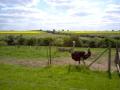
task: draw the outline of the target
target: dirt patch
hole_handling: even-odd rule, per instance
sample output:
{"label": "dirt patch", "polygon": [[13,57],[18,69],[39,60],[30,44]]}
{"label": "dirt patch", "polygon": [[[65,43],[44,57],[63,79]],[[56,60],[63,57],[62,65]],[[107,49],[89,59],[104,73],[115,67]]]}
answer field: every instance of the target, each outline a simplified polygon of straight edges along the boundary
{"label": "dirt patch", "polygon": [[[22,65],[23,66],[38,67],[44,67],[48,65],[48,60],[46,59],[40,58],[42,59],[36,59],[38,60],[34,59],[29,60],[25,59],[17,59],[13,58],[15,59],[4,59],[0,60],[0,63],[11,64]],[[68,57],[66,58],[54,58],[52,61],[52,65],[70,65],[68,64],[73,65],[78,65],[78,62],[75,61]],[[102,58],[102,59],[100,62],[99,60],[93,64],[90,68],[90,69],[102,71],[107,71],[108,63],[106,59]],[[86,60],[85,63],[86,61],[86,65],[88,65],[94,60]],[[116,69],[114,65],[112,65],[112,71],[114,71]],[[82,65],[83,65],[82,61],[81,64]]]}
{"label": "dirt patch", "polygon": [[13,58],[15,59],[4,59],[0,60],[0,63],[11,64],[13,64],[25,66],[38,67],[45,67],[43,66],[47,65],[47,60],[43,59],[37,59],[39,60],[30,59],[32,60],[28,59],[17,59]]}

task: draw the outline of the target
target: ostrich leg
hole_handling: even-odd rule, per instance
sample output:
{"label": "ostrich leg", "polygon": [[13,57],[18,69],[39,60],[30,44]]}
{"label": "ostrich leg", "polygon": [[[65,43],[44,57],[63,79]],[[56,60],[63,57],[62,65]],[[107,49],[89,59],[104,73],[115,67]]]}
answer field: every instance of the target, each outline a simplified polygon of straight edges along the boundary
{"label": "ostrich leg", "polygon": [[78,62],[79,66],[80,64],[80,59]]}
{"label": "ostrich leg", "polygon": [[82,57],[82,61],[84,65],[85,67],[86,65],[86,64],[83,58]]}
{"label": "ostrich leg", "polygon": [[84,60],[82,60],[84,65],[85,67],[86,65],[86,64]]}

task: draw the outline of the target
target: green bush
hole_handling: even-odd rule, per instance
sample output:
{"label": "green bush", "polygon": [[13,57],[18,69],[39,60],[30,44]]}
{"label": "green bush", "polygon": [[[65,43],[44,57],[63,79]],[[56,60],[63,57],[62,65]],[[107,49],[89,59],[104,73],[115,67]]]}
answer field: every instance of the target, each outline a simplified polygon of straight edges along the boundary
{"label": "green bush", "polygon": [[63,46],[66,46],[71,47],[72,45],[72,40],[68,37],[66,38],[64,38],[64,42]]}
{"label": "green bush", "polygon": [[5,41],[7,44],[8,45],[15,45],[15,37],[11,35],[5,37]]}
{"label": "green bush", "polygon": [[89,40],[87,39],[82,39],[82,46],[85,47],[89,47]]}
{"label": "green bush", "polygon": [[44,46],[44,42],[43,38],[38,38],[36,41],[37,45],[40,46]]}
{"label": "green bush", "polygon": [[77,36],[69,36],[71,37],[64,38],[64,44],[62,45],[72,47],[73,45],[73,41],[75,41],[75,45],[76,47],[80,47],[83,46],[83,42],[82,39],[81,39]]}
{"label": "green bush", "polygon": [[53,40],[54,42],[53,38],[47,37],[48,38],[43,38],[43,42],[44,46],[48,46],[49,44],[53,44]]}
{"label": "green bush", "polygon": [[113,49],[114,48],[116,47],[116,43],[117,41],[120,46],[120,40],[119,38],[115,39],[117,38],[104,38],[96,37],[98,38],[94,37],[95,38],[87,37],[81,37],[76,35],[72,35],[68,37],[64,37],[60,38],[61,37],[55,38],[48,37],[42,38],[38,38],[30,37],[32,38],[23,37],[22,35],[16,36],[10,35],[8,36],[7,36],[3,39],[0,40],[0,45],[23,45],[38,46],[36,45],[41,46],[48,46],[50,44],[58,46],[63,46],[72,47],[73,45],[73,41],[77,42],[76,43],[76,45],[74,46],[79,47],[90,47],[95,48],[100,47],[105,48],[109,46],[109,43]]}
{"label": "green bush", "polygon": [[19,45],[25,45],[25,41],[26,39],[21,35],[19,36],[17,36],[16,39],[16,44]]}
{"label": "green bush", "polygon": [[36,38],[28,38],[30,39],[26,39],[26,45],[33,46],[35,46],[37,41],[36,42]]}
{"label": "green bush", "polygon": [[91,38],[88,43],[89,43],[89,47],[95,48],[100,46],[99,45],[100,39],[98,38]]}
{"label": "green bush", "polygon": [[57,46],[63,46],[64,42],[63,38],[57,38],[54,40],[54,44]]}

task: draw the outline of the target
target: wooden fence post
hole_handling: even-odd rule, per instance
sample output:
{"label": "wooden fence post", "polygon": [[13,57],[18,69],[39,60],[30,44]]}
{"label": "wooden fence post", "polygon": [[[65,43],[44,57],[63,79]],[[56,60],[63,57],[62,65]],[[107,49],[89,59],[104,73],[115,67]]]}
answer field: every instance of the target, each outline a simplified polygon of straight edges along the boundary
{"label": "wooden fence post", "polygon": [[109,42],[108,53],[108,73],[110,79],[111,77],[111,46]]}
{"label": "wooden fence post", "polygon": [[47,51],[48,61],[48,65],[51,65],[52,58],[51,51],[51,44],[49,42],[48,50]]}
{"label": "wooden fence post", "polygon": [[118,72],[119,78],[120,76],[120,60],[119,53],[119,49],[117,43],[116,44],[116,51],[115,60],[115,64]]}
{"label": "wooden fence post", "polygon": [[51,44],[49,44],[49,63],[51,66]]}

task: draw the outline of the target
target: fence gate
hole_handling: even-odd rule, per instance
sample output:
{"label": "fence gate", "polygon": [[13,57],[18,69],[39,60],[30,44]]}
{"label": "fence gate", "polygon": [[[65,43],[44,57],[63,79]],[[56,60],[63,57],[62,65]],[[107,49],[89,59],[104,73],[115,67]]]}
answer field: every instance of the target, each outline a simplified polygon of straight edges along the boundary
{"label": "fence gate", "polygon": [[119,75],[120,77],[120,48],[118,48],[117,44],[116,47],[116,51],[115,60],[115,64]]}

